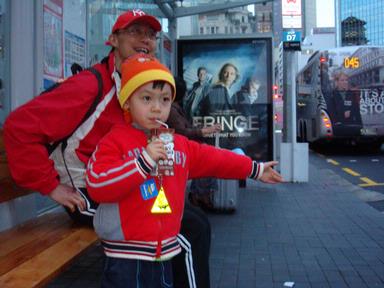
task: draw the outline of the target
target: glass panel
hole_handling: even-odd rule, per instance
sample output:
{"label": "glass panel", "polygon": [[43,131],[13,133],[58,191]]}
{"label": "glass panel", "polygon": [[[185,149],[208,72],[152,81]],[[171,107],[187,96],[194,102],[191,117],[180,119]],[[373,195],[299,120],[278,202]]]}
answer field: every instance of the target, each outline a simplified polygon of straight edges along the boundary
{"label": "glass panel", "polygon": [[0,127],[3,125],[4,121],[10,110],[9,82],[9,77],[8,79],[9,71],[9,43],[10,29],[9,22],[8,5],[8,1],[4,0],[0,0]]}
{"label": "glass panel", "polygon": [[[239,0],[225,0],[227,1],[219,0],[175,0],[173,1],[168,1],[169,2],[173,2],[173,4],[177,7],[194,7],[198,6],[200,7],[209,6],[213,4],[227,4],[239,2]],[[167,2],[166,1],[162,1],[165,2]]]}
{"label": "glass panel", "polygon": [[[178,35],[181,36],[204,35],[217,34],[230,35],[257,33],[272,33],[272,22],[273,2],[265,2],[263,5],[263,3],[237,7],[196,15],[178,18]],[[224,4],[220,1],[199,1],[199,6],[202,7],[206,6],[209,7],[207,3],[212,4]],[[187,5],[196,6],[196,1],[182,1],[183,7],[186,7]],[[231,1],[225,3],[227,4]]]}
{"label": "glass panel", "polygon": [[[138,8],[142,10],[146,13],[150,14],[158,18],[160,22],[164,22],[164,15],[158,7],[153,1],[146,1],[141,0],[139,1],[100,0],[90,0],[88,3],[88,32],[87,30],[88,48],[89,66],[100,61],[103,57],[107,55],[110,49],[105,43],[111,31],[111,29],[117,17],[126,10],[136,9]],[[162,23],[163,27],[167,26]]]}

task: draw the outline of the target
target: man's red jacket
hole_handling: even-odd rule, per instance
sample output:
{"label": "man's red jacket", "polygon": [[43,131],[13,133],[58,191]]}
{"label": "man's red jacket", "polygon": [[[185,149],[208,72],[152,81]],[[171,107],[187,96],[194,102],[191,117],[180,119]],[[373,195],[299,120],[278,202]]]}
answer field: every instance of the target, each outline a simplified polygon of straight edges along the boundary
{"label": "man's red jacket", "polygon": [[[54,190],[59,183],[71,184],[63,163],[60,146],[49,156],[45,145],[67,137],[79,124],[96,97],[98,90],[98,83],[96,78],[90,71],[84,71],[69,78],[52,91],[40,95],[13,111],[6,120],[4,126],[4,139],[10,171],[17,184],[21,186],[47,195]],[[84,176],[86,165],[99,140],[107,133],[114,124],[123,122],[123,114],[117,100],[115,85],[120,85],[120,78],[114,70],[114,55],[110,53],[107,63],[96,64],[95,68],[101,73],[103,81],[103,96],[95,111],[68,140],[68,144],[65,155],[68,168],[77,187],[85,187]]]}

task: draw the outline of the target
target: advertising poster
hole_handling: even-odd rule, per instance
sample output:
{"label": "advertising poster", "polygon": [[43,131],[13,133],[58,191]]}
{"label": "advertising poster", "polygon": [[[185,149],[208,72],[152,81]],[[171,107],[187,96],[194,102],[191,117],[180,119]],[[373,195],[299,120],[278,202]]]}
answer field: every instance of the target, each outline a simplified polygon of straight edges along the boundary
{"label": "advertising poster", "polygon": [[62,24],[63,8],[63,4],[62,0],[45,0],[44,3],[44,75],[56,80],[63,77],[63,28]]}
{"label": "advertising poster", "polygon": [[[325,99],[327,110],[332,121],[334,136],[349,136],[353,135],[372,136],[384,135],[384,77],[382,71],[382,64],[384,60],[384,48],[380,47],[363,47],[354,46],[339,50],[329,50],[324,55],[327,60],[322,66],[322,93]],[[304,77],[310,72],[305,70]]]}
{"label": "advertising poster", "polygon": [[[187,84],[187,95],[184,102],[184,109],[194,126],[202,127],[220,123],[222,128],[219,139],[219,146],[228,149],[240,148],[249,156],[256,160],[266,161],[272,159],[272,120],[271,97],[271,69],[271,42],[269,38],[241,38],[243,39],[187,40],[178,40],[178,75],[183,77]],[[214,144],[215,140],[213,135],[205,139],[207,143]]]}

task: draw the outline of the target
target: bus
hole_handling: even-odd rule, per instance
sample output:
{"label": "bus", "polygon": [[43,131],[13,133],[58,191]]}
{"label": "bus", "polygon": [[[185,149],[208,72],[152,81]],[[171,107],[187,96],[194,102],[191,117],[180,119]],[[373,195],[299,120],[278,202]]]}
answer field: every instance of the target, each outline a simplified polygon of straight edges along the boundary
{"label": "bus", "polygon": [[297,131],[297,138],[299,142],[339,142],[348,143],[353,145],[366,144],[379,148],[384,140],[384,47],[368,46],[349,46],[315,52],[308,60],[307,64],[300,70],[296,77]]}

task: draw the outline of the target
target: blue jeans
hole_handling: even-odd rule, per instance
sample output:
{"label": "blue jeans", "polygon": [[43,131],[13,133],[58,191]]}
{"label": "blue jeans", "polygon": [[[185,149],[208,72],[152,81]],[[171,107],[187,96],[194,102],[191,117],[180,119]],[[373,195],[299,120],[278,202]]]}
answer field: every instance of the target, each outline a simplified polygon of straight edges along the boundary
{"label": "blue jeans", "polygon": [[101,287],[106,288],[173,288],[173,283],[172,268],[171,261],[150,261],[131,259],[125,259],[106,257],[105,261]]}

